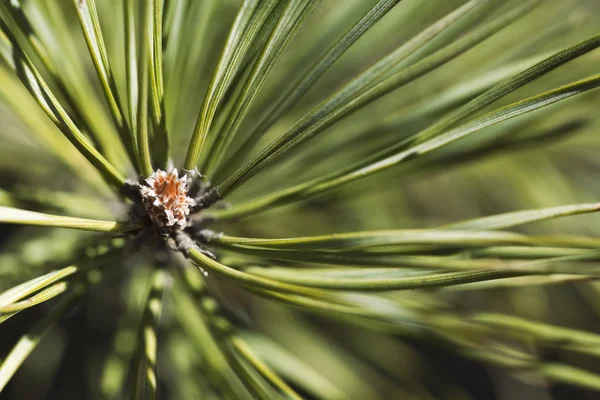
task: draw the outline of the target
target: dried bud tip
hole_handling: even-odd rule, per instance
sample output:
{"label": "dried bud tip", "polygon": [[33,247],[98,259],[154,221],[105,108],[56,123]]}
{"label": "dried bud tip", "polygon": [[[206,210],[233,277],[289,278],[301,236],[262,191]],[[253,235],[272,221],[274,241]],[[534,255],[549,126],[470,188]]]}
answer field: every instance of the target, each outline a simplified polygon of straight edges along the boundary
{"label": "dried bud tip", "polygon": [[160,227],[172,227],[176,226],[183,227],[186,223],[186,217],[190,212],[190,207],[195,205],[195,201],[187,195],[191,179],[186,175],[179,178],[177,169],[172,169],[167,172],[159,169],[152,173],[145,181],[146,185],[141,185],[140,190],[142,201],[151,220]]}

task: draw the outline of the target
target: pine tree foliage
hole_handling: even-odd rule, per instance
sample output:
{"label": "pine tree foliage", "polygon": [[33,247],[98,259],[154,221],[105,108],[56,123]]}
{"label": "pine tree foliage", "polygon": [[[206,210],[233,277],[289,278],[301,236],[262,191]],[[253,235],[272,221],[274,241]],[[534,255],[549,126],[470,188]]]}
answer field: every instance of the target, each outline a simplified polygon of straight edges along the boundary
{"label": "pine tree foliage", "polygon": [[560,396],[560,387],[594,397],[600,389],[600,290],[599,187],[596,183],[600,93],[599,6],[595,0],[0,0],[0,312],[0,392],[8,398],[339,399],[434,398],[518,398],[525,392]]}

